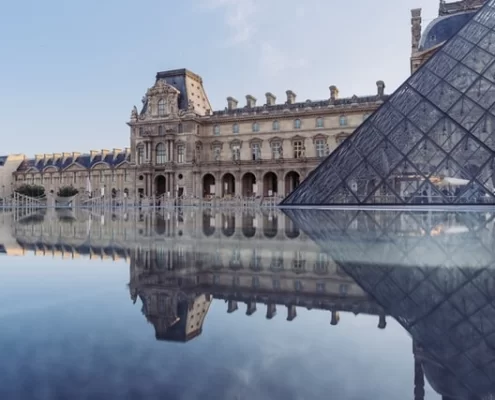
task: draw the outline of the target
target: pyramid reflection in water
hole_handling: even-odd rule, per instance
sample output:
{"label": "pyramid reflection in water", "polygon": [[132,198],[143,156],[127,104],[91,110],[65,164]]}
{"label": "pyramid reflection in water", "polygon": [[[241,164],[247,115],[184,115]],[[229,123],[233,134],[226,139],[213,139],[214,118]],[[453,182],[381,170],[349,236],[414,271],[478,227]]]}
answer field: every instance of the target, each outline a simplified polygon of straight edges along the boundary
{"label": "pyramid reflection in water", "polygon": [[293,192],[282,202],[283,206],[348,204],[495,204],[495,0],[489,0],[477,14],[426,63],[412,76],[366,121],[340,146]]}
{"label": "pyramid reflection in water", "polygon": [[424,373],[433,388],[445,398],[472,399],[489,399],[495,394],[495,214],[443,213],[420,213],[345,211],[335,212],[312,210],[291,210],[287,212],[299,226],[335,259],[343,270],[384,308],[386,314],[395,318],[413,337],[417,374]]}

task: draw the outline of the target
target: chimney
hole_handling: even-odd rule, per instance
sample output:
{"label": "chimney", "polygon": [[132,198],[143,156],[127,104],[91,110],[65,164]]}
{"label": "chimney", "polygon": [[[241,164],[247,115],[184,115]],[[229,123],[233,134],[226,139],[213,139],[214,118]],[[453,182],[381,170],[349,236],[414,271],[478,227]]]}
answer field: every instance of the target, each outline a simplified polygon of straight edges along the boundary
{"label": "chimney", "polygon": [[118,156],[118,154],[122,153],[122,149],[118,149],[114,148],[113,151],[113,156],[114,158]]}
{"label": "chimney", "polygon": [[90,150],[90,161],[94,161],[93,160],[100,152],[96,150]]}
{"label": "chimney", "polygon": [[271,106],[275,105],[276,102],[276,98],[272,93],[268,92],[265,94],[266,98],[266,105]]}
{"label": "chimney", "polygon": [[329,87],[330,91],[330,100],[333,101],[334,101],[339,98],[338,97],[339,92],[337,87],[333,85]]}
{"label": "chimney", "polygon": [[127,155],[131,154],[131,148],[127,147],[125,149],[126,156]]}
{"label": "chimney", "polygon": [[287,104],[294,104],[296,100],[296,94],[291,90],[287,90],[286,92],[287,100]]}
{"label": "chimney", "polygon": [[62,157],[64,161],[71,157],[72,155],[72,153],[64,152],[62,153]]}
{"label": "chimney", "polygon": [[238,102],[235,98],[231,97],[228,97],[227,100],[228,110],[235,110],[237,108]]}
{"label": "chimney", "polygon": [[384,96],[385,84],[383,81],[380,80],[376,82],[377,88],[377,95],[380,99],[381,98]]}
{"label": "chimney", "polygon": [[44,158],[44,154],[35,154],[35,161],[36,163],[40,161]]}
{"label": "chimney", "polygon": [[61,154],[59,153],[54,153],[52,154],[53,160],[54,162],[61,157]]}
{"label": "chimney", "polygon": [[73,152],[72,155],[73,161],[75,161],[80,155],[81,157],[81,153],[79,152]]}
{"label": "chimney", "polygon": [[257,99],[251,95],[246,95],[246,104],[248,108],[252,108],[256,107],[256,101]]}
{"label": "chimney", "polygon": [[110,152],[110,151],[106,149],[102,149],[101,151],[102,161],[105,157],[105,156],[109,154]]}

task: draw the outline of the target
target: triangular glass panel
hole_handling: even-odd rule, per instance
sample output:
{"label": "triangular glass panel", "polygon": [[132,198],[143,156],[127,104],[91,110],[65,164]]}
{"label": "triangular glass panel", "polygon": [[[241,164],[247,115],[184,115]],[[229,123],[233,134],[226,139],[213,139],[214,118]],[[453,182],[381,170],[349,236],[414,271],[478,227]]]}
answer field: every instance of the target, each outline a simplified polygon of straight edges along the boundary
{"label": "triangular glass panel", "polygon": [[478,12],[395,92],[376,111],[283,201],[284,206],[310,204],[453,204],[495,204],[494,152],[495,148],[495,31],[495,0],[489,0]]}

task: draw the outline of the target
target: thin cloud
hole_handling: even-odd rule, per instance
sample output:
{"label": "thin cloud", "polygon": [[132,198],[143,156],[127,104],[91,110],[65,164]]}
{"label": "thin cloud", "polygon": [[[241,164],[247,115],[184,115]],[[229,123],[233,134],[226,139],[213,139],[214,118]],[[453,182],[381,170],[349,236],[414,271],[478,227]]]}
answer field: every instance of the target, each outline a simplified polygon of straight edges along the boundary
{"label": "thin cloud", "polygon": [[247,42],[253,38],[257,30],[254,17],[257,12],[258,8],[255,0],[203,0],[202,3],[207,9],[222,9],[224,13],[224,17],[225,23],[230,32],[230,36],[226,44],[235,45]]}
{"label": "thin cloud", "polygon": [[308,66],[308,62],[305,58],[299,57],[294,58],[280,49],[267,42],[263,42],[261,45],[260,56],[260,67],[261,71],[269,75],[273,75],[290,70],[304,68]]}

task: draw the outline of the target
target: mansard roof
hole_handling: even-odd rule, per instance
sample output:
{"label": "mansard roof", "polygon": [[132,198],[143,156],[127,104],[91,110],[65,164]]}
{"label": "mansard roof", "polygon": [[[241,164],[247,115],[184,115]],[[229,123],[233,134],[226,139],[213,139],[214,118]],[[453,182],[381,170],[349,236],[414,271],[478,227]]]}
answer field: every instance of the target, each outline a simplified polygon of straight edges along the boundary
{"label": "mansard roof", "polygon": [[58,155],[41,159],[27,159],[22,162],[16,172],[25,172],[31,169],[34,169],[40,172],[46,168],[52,166],[60,170],[64,169],[75,163],[78,164],[84,168],[90,169],[95,165],[102,162],[106,163],[110,167],[115,167],[121,164],[125,161],[130,162],[130,153],[123,151],[116,154],[112,152],[108,153],[104,157],[101,153],[93,156],[92,159],[90,154],[84,154],[74,157],[73,156],[65,157]]}
{"label": "mansard roof", "polygon": [[282,202],[286,206],[312,205],[443,204],[495,204],[495,0],[489,0],[462,29],[450,39],[400,87],[390,97],[386,102],[367,119]]}

